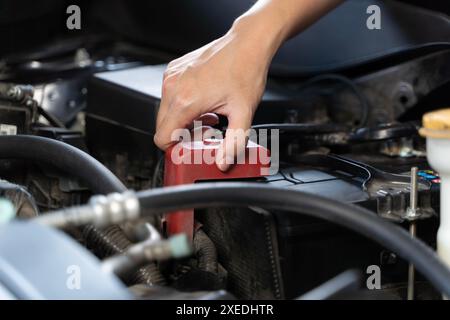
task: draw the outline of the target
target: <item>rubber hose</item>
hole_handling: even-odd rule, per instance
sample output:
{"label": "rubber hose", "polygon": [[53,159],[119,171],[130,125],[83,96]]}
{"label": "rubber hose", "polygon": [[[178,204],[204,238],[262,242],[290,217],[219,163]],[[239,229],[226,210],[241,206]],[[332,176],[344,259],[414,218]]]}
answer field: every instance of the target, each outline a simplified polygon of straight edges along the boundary
{"label": "rubber hose", "polygon": [[5,159],[17,159],[33,161],[48,164],[82,180],[94,193],[104,194],[115,192],[122,192],[127,189],[120,180],[110,171],[98,161],[83,151],[66,143],[51,139],[42,137],[23,135],[17,135],[15,136],[0,136],[0,158]]}
{"label": "rubber hose", "polygon": [[[105,194],[115,192],[122,192],[126,190],[125,185],[109,170],[102,164],[94,158],[85,152],[66,143],[43,137],[23,135],[17,135],[15,136],[0,136],[0,158],[5,159],[18,159],[31,161],[46,164],[59,169],[83,181],[94,193],[101,194]],[[106,251],[104,255],[115,253],[119,248],[123,249],[132,244],[122,230],[117,226],[112,226],[103,230],[99,230],[91,226],[86,226],[83,231],[86,236],[87,244],[92,247],[95,246]],[[147,284],[155,282],[162,284],[165,282],[156,267],[150,266],[137,274],[137,278]]]}
{"label": "rubber hose", "polygon": [[406,260],[414,264],[417,269],[439,290],[450,298],[450,269],[441,262],[433,250],[416,238],[411,238],[409,234],[401,228],[380,218],[372,212],[359,206],[339,202],[315,195],[279,187],[272,187],[254,183],[202,183],[198,184],[142,191],[138,193],[140,203],[146,214],[155,214],[163,212],[171,212],[191,208],[224,207],[236,206],[245,207],[252,206],[294,212],[322,219],[349,229],[374,241],[386,248],[395,252]]}
{"label": "rubber hose", "polygon": [[218,257],[216,247],[212,241],[202,229],[200,229],[195,232],[193,241],[194,251],[197,257],[198,261],[198,266],[200,270],[206,271],[214,274],[218,274]]}
{"label": "rubber hose", "polygon": [[[83,234],[90,248],[99,258],[103,258],[122,253],[126,251],[132,244],[132,243],[126,236],[121,228],[117,225],[113,225],[103,230],[99,230],[91,225],[85,227],[83,230]],[[129,279],[127,277],[128,282],[132,284],[141,284],[162,286],[166,285],[166,281],[164,277],[161,273],[156,263],[150,263],[138,269]]]}

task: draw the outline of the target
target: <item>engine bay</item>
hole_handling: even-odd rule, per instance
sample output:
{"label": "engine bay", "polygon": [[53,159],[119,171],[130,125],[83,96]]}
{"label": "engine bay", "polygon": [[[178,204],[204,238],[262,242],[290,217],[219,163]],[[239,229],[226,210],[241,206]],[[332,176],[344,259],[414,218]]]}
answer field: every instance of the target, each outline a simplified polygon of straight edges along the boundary
{"label": "engine bay", "polygon": [[[435,254],[442,201],[441,176],[429,162],[428,140],[421,133],[423,115],[450,106],[450,19],[435,14],[445,21],[447,42],[407,50],[325,72],[282,76],[280,69],[269,76],[266,90],[252,124],[255,133],[248,144],[270,152],[275,169],[265,174],[258,174],[261,164],[242,163],[225,175],[202,162],[179,167],[153,143],[164,71],[173,56],[151,47],[90,34],[62,39],[19,54],[5,54],[0,62],[0,297],[16,299],[223,299],[309,299],[440,300],[450,287],[450,273]],[[337,288],[323,296],[314,296],[314,290],[339,275],[350,277],[348,288]],[[210,139],[200,145],[190,141],[183,154],[213,149],[217,141]],[[406,5],[406,12],[433,16],[433,12]],[[82,270],[82,290],[72,290],[79,281],[73,275]],[[227,127],[226,117],[214,129],[223,134]]]}

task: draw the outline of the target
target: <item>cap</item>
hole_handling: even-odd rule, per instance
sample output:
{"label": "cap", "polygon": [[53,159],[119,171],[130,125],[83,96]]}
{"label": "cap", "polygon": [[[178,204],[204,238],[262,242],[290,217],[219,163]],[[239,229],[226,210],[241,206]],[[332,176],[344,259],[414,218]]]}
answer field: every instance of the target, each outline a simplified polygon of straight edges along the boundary
{"label": "cap", "polygon": [[419,131],[420,135],[424,137],[430,138],[445,139],[450,139],[450,108],[442,109],[427,113],[423,117],[423,127]]}

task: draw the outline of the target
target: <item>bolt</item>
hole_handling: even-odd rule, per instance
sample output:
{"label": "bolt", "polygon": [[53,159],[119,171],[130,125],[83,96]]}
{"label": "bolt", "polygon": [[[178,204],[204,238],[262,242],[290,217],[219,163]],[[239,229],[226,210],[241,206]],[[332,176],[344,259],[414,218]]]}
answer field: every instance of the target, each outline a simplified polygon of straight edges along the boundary
{"label": "bolt", "polygon": [[20,89],[16,87],[12,87],[8,90],[7,94],[9,97],[14,99],[15,98],[19,96],[20,94]]}

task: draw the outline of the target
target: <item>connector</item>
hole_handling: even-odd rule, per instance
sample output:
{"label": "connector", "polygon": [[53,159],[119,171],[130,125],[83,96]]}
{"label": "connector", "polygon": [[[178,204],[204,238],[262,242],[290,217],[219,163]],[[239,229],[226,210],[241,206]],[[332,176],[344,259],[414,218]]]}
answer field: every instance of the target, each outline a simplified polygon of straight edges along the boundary
{"label": "connector", "polygon": [[162,261],[174,258],[181,258],[189,256],[192,252],[192,248],[189,243],[187,236],[184,234],[178,234],[168,239],[155,241],[145,241],[132,246],[122,254],[114,256],[104,260],[102,263],[103,272],[114,273],[119,276],[126,276],[127,274],[148,263],[156,261]]}
{"label": "connector", "polygon": [[104,196],[102,195],[93,196],[90,200],[88,204],[56,211],[50,212],[35,219],[39,223],[59,228],[65,228],[71,226],[79,226],[91,224],[97,227],[102,228],[112,224],[120,223],[129,220],[133,220],[138,218],[140,214],[140,203],[134,191],[127,191],[123,193],[115,193]]}

